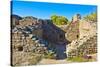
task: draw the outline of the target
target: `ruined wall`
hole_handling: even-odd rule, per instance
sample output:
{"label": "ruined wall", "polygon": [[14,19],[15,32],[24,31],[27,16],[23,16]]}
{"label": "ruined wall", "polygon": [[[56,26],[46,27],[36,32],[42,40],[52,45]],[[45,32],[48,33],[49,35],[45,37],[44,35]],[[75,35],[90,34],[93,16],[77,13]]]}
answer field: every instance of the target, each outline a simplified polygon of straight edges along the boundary
{"label": "ruined wall", "polygon": [[[92,36],[94,37],[88,37],[90,38],[86,37],[83,39],[75,41],[72,42],[75,42],[70,44],[66,47],[68,47],[67,52],[68,59],[69,58],[78,57],[82,57],[86,56],[97,53],[97,36]],[[80,46],[80,44],[81,44],[81,45]]]}
{"label": "ruined wall", "polygon": [[80,34],[80,38],[83,38],[85,36],[92,36],[96,35],[97,31],[97,26],[95,22],[94,23],[88,22],[90,21],[81,20],[79,24],[80,25],[79,28]]}
{"label": "ruined wall", "polygon": [[[92,54],[96,54],[97,52],[97,26],[95,22],[93,23],[89,22],[91,21],[82,20],[83,19],[80,20],[75,23],[76,25],[75,26],[71,25],[72,23],[73,25],[73,22],[71,23],[69,29],[68,30],[70,29],[70,33],[68,33],[67,37],[69,35],[68,39],[71,39],[73,41],[69,44],[68,44],[67,48],[67,52],[66,52],[69,58],[70,57],[78,57],[76,56],[80,57],[81,55],[81,57],[86,56]],[[79,37],[78,38],[75,36],[79,35]],[[76,31],[78,30],[78,32],[75,32]],[[73,31],[74,30],[74,33]]]}
{"label": "ruined wall", "polygon": [[67,27],[66,34],[65,34],[68,41],[70,41],[70,42],[79,38],[80,36],[80,32],[79,28],[80,24],[81,16],[80,14],[75,14],[77,15],[74,15],[71,22]]}
{"label": "ruined wall", "polygon": [[71,41],[75,40],[79,38],[79,21],[74,22],[70,23],[66,32],[67,39],[70,41]]}
{"label": "ruined wall", "polygon": [[53,43],[64,42],[66,38],[65,37],[65,32],[61,29],[52,23],[53,22],[49,20],[49,22],[44,22],[43,27],[42,25],[43,29],[43,38]]}

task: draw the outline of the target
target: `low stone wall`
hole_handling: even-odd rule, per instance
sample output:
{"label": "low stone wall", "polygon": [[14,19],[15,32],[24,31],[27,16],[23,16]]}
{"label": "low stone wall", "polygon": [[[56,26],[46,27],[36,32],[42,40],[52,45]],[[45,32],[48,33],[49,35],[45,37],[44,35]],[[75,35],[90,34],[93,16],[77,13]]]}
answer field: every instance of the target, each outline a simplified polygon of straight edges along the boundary
{"label": "low stone wall", "polygon": [[[80,45],[81,44],[78,44],[82,42],[80,40],[75,42],[76,43],[69,45],[71,44],[69,44],[67,52],[67,56],[70,58],[71,57],[81,56],[81,57],[86,55],[91,54],[97,53],[97,36],[96,35],[92,37],[88,38],[90,39],[85,38],[88,40],[84,41],[83,39],[84,42]],[[73,47],[73,45],[74,45],[74,46]]]}

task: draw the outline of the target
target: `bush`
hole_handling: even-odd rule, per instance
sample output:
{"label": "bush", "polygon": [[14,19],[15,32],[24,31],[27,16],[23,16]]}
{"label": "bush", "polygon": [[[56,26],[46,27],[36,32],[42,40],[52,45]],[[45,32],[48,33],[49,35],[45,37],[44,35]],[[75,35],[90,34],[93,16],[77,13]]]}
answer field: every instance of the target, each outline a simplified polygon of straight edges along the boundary
{"label": "bush", "polygon": [[51,20],[52,20],[54,24],[59,25],[63,25],[68,23],[68,19],[66,17],[62,16],[53,15],[51,16]]}
{"label": "bush", "polygon": [[90,59],[86,59],[82,57],[73,57],[71,58],[67,58],[68,61],[77,62],[87,62],[92,60]]}
{"label": "bush", "polygon": [[55,59],[55,54],[52,52],[50,52],[46,54],[45,53],[44,58],[52,59]]}
{"label": "bush", "polygon": [[95,13],[91,13],[91,14],[84,17],[85,21],[86,20],[97,22],[97,12],[93,12]]}

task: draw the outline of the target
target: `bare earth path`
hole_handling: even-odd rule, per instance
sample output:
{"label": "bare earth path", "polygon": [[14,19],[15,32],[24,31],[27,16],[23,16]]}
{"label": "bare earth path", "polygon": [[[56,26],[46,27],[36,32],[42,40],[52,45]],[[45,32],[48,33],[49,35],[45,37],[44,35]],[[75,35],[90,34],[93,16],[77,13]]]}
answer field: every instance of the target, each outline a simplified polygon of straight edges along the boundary
{"label": "bare earth path", "polygon": [[49,59],[42,59],[38,64],[42,65],[41,64],[43,65],[46,64],[61,64],[70,63],[70,61],[65,60],[61,60]]}
{"label": "bare earth path", "polygon": [[[68,61],[65,59],[61,60],[51,59],[43,59],[37,64],[39,65],[52,64],[61,64],[72,63],[72,61]],[[93,54],[89,55],[92,56],[92,61],[96,61],[97,60],[96,57],[97,59],[97,54]],[[74,61],[74,63],[75,63],[75,62]]]}

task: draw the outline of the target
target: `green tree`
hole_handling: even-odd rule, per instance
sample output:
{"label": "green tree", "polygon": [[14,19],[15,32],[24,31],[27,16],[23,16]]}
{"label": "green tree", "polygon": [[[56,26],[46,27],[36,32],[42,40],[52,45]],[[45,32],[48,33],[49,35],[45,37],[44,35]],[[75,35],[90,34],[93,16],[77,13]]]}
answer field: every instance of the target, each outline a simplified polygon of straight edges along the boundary
{"label": "green tree", "polygon": [[68,20],[66,17],[62,16],[53,15],[51,16],[51,20],[52,20],[54,24],[58,25],[62,25],[67,24]]}
{"label": "green tree", "polygon": [[93,12],[95,13],[91,13],[91,14],[84,17],[84,19],[88,21],[92,21],[97,22],[97,12]]}

